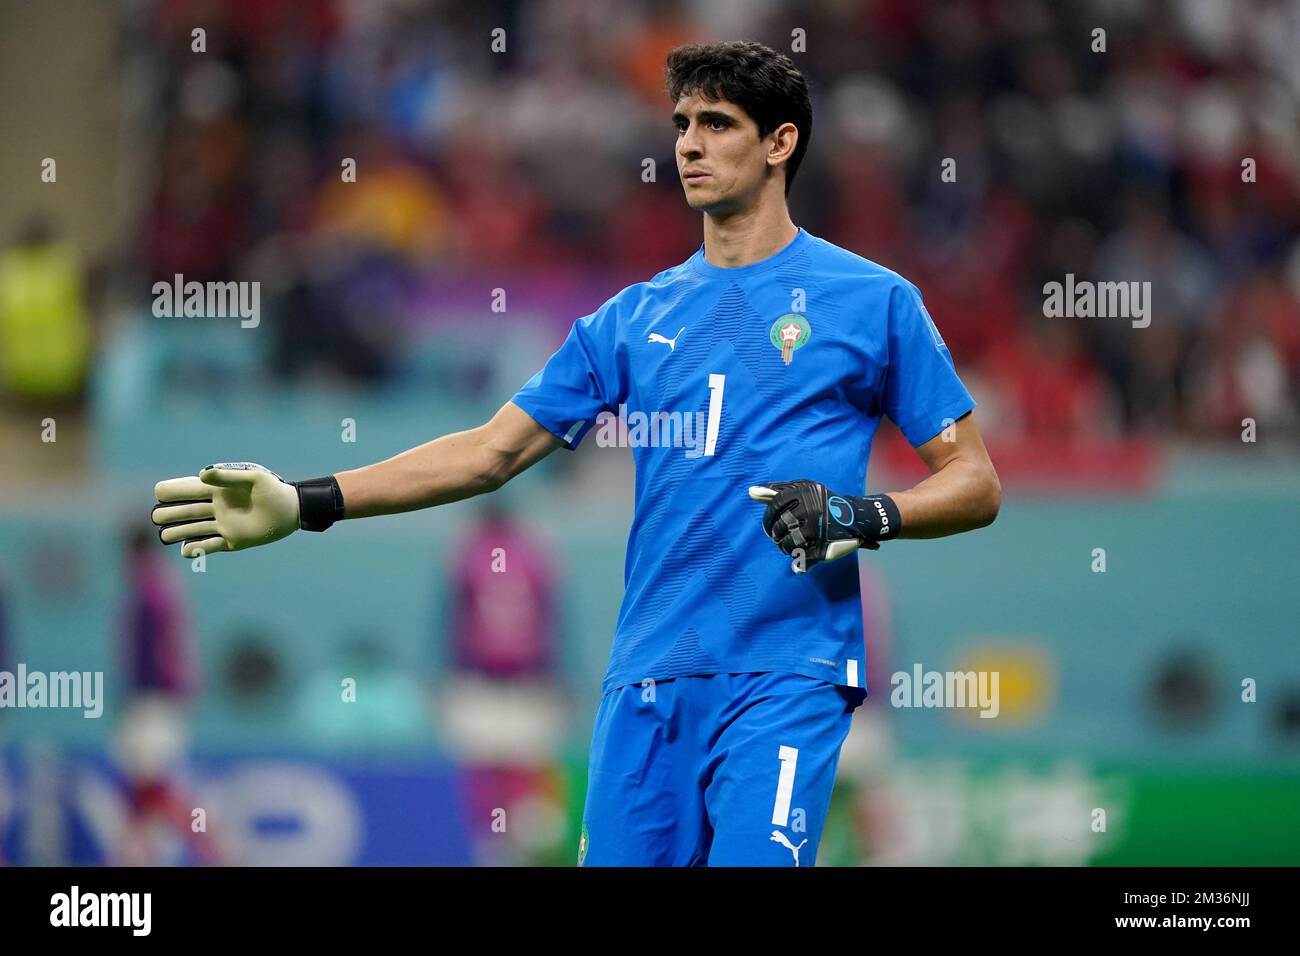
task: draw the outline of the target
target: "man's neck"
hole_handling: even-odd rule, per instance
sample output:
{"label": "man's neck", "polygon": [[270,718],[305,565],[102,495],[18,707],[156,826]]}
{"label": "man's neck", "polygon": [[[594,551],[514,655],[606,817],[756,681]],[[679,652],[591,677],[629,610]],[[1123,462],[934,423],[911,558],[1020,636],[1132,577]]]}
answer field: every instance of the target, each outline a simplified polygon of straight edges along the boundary
{"label": "man's neck", "polygon": [[783,202],[766,210],[759,208],[720,220],[709,214],[704,214],[704,234],[705,260],[712,265],[724,268],[740,267],[764,260],[787,246],[799,234]]}

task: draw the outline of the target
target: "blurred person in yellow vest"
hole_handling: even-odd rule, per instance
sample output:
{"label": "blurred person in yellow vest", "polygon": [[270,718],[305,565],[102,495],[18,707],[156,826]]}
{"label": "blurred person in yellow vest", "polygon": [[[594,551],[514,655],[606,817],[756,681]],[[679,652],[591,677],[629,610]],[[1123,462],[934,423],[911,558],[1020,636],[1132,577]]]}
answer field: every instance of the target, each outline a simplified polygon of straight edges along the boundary
{"label": "blurred person in yellow vest", "polygon": [[0,254],[0,389],[8,399],[25,400],[75,399],[81,397],[87,376],[91,341],[90,325],[85,307],[83,271],[77,250],[69,243],[58,238],[53,223],[45,216],[35,216],[23,226],[14,245]]}

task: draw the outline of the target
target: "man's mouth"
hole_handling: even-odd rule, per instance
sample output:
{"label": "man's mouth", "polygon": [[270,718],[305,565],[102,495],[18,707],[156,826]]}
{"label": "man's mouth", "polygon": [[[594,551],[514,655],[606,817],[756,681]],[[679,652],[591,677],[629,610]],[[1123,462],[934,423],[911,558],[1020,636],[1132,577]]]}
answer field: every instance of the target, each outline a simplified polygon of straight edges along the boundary
{"label": "man's mouth", "polygon": [[709,178],[709,174],[698,171],[690,171],[692,172],[683,173],[683,181],[687,183],[692,183],[701,181],[705,179]]}

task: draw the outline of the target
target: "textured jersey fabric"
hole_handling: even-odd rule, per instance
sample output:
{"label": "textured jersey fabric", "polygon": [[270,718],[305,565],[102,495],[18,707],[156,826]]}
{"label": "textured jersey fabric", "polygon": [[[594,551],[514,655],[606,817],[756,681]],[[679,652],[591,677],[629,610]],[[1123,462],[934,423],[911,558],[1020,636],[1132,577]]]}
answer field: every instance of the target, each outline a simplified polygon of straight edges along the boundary
{"label": "textured jersey fabric", "polygon": [[[688,675],[773,671],[795,673],[847,686],[864,687],[865,656],[857,562],[849,558],[818,564],[799,576],[761,528],[763,505],[748,498],[748,486],[778,480],[813,478],[839,493],[862,494],[871,443],[882,414],[895,421],[913,446],[926,442],[975,406],[916,288],[896,273],[801,230],[786,247],[765,260],[732,269],[708,264],[702,247],[687,261],[620,292],[593,313],[575,322],[563,344],[513,398],[514,403],[574,449],[597,424],[602,412],[625,416],[636,464],[635,512],[626,551],[624,595],[603,687]],[[638,431],[638,413],[652,422]],[[598,434],[616,434],[607,420]]]}

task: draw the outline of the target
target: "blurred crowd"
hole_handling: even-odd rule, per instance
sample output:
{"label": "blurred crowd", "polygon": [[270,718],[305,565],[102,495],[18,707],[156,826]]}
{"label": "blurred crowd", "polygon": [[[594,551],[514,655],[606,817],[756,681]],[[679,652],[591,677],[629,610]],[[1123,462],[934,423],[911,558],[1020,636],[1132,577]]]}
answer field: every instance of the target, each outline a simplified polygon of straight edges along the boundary
{"label": "blurred crowd", "polygon": [[[1236,437],[1249,416],[1267,436],[1300,424],[1300,45],[1300,2],[1281,0],[1050,3],[1045,0],[847,0],[793,4],[784,0],[372,2],[333,0],[162,0],[137,25],[129,51],[156,147],[156,168],[141,206],[133,266],[148,277],[259,278],[276,320],[275,372],[286,377],[318,373],[364,382],[384,381],[405,328],[428,319],[429,289],[470,274],[594,275],[606,295],[690,256],[701,240],[699,218],[681,202],[662,70],[665,51],[686,40],[747,37],[790,50],[812,85],[815,132],[791,200],[796,223],[916,281],[983,409],[986,430],[1003,437],[1163,435]],[[1064,278],[1151,281],[1152,323],[1145,329],[1119,319],[1044,318],[1044,285]],[[356,182],[343,181],[346,159],[356,160]],[[207,52],[192,51],[201,25]]]}

